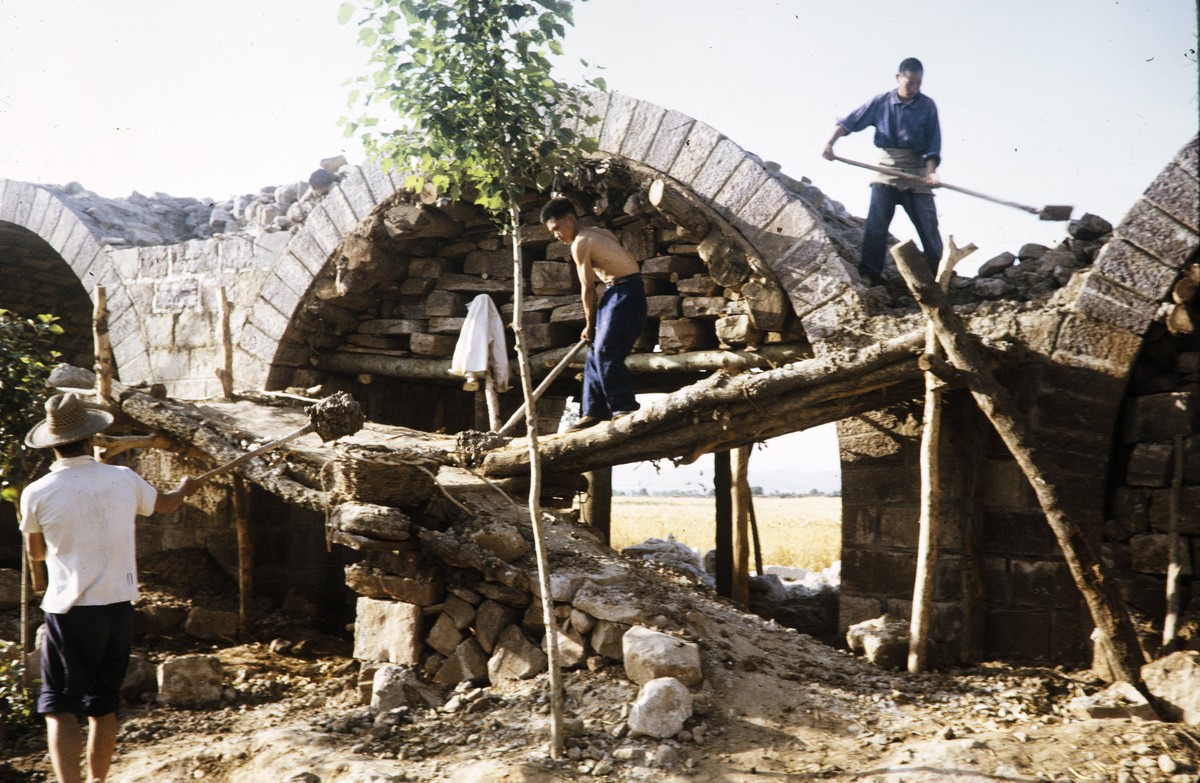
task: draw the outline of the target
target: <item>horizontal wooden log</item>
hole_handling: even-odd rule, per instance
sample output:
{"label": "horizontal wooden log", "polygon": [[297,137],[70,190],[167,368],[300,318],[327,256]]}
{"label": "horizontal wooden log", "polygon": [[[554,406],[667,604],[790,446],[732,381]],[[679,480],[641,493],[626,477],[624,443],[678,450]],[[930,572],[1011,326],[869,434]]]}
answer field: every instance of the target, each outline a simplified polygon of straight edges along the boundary
{"label": "horizontal wooden log", "polygon": [[[626,358],[626,365],[634,374],[649,373],[705,373],[723,369],[733,371],[774,368],[780,365],[801,360],[810,355],[806,345],[793,340],[787,343],[763,346],[757,352],[736,352],[717,350],[680,353],[672,355],[657,353],[635,353]],[[351,375],[366,373],[409,380],[461,384],[461,378],[449,374],[449,360],[403,358],[367,353],[351,353],[340,351],[328,351],[315,356],[316,368]],[[534,378],[542,378],[558,363],[571,347],[565,345],[536,353],[530,356],[531,371]],[[582,355],[571,366],[582,367]]]}
{"label": "horizontal wooden log", "polygon": [[401,295],[419,296],[423,296],[428,294],[433,291],[438,282],[439,278],[424,278],[410,277],[401,283],[400,289]]}
{"label": "horizontal wooden log", "polygon": [[428,317],[461,317],[466,315],[467,307],[466,298],[460,294],[448,291],[435,290],[430,292],[424,304],[424,310]]}
{"label": "horizontal wooden log", "polygon": [[679,319],[661,321],[659,327],[659,345],[663,353],[669,354],[695,350],[709,349],[716,346],[716,339],[715,334],[710,324],[696,320],[679,318]]}
{"label": "horizontal wooden log", "polygon": [[578,326],[582,326],[585,322],[585,313],[583,305],[581,301],[577,299],[571,303],[559,306],[552,311],[550,318],[550,322]]}
{"label": "horizontal wooden log", "polygon": [[667,255],[648,258],[642,263],[641,268],[643,276],[673,281],[703,274],[706,270],[704,263],[696,256]]}
{"label": "horizontal wooden log", "polygon": [[446,274],[437,279],[436,289],[474,295],[481,293],[511,293],[512,285],[512,280],[483,279],[475,276],[457,274]]}
{"label": "horizontal wooden log", "polygon": [[698,246],[698,254],[708,267],[708,274],[714,281],[723,286],[738,288],[749,279],[752,270],[749,259],[744,249],[736,242],[717,229],[713,229],[710,233]]}
{"label": "horizontal wooden log", "polygon": [[675,284],[679,293],[691,296],[712,296],[717,294],[723,289],[710,276],[699,274],[677,280]]}
{"label": "horizontal wooden log", "polygon": [[698,241],[706,235],[710,227],[708,221],[694,203],[677,188],[664,179],[658,178],[653,181],[647,191],[648,202],[666,217],[682,229],[685,236],[694,241]]}
{"label": "horizontal wooden log", "polygon": [[746,302],[751,321],[756,328],[766,331],[778,331],[784,327],[792,312],[790,303],[785,293],[778,284],[761,279],[751,279],[741,287],[741,298]]}
{"label": "horizontal wooden log", "polygon": [[357,331],[362,334],[371,335],[410,335],[424,332],[428,327],[428,321],[409,319],[372,319],[360,322]]}
{"label": "horizontal wooden log", "polygon": [[347,533],[397,541],[402,541],[410,538],[411,519],[400,509],[368,503],[356,502],[346,502],[336,506],[329,514],[329,525],[333,528]]}
{"label": "horizontal wooden log", "polygon": [[478,250],[468,253],[463,263],[463,273],[467,275],[473,275],[488,279],[497,279],[512,280],[514,272],[514,264],[511,249],[500,248],[496,250]]}
{"label": "horizontal wooden log", "polygon": [[414,355],[431,358],[441,358],[450,357],[453,353],[458,340],[454,337],[447,335],[421,334],[413,334],[410,338],[410,350]]}
{"label": "horizontal wooden log", "polygon": [[430,317],[428,324],[428,330],[429,334],[451,335],[456,337],[461,334],[466,320],[464,317]]}
{"label": "horizontal wooden log", "polygon": [[683,297],[680,301],[680,313],[684,318],[699,319],[714,319],[720,317],[723,313],[729,301],[723,297]]}
{"label": "horizontal wooden log", "polygon": [[[550,322],[539,324],[524,323],[523,328],[524,343],[527,350],[537,352],[543,351],[551,348],[567,345],[579,339],[579,329],[570,324]],[[581,320],[578,325],[583,325]]]}
{"label": "horizontal wooden log", "polygon": [[439,257],[418,257],[410,259],[408,267],[408,278],[437,278],[444,274],[459,271],[459,263],[449,258]]}
{"label": "horizontal wooden log", "polygon": [[[721,372],[679,391],[631,415],[579,432],[539,440],[543,468],[554,471],[577,470],[581,472],[615,464],[667,458],[695,459],[708,451],[728,449],[830,422],[920,396],[923,386],[916,360],[925,345],[923,332],[914,332],[853,354],[805,360],[759,373],[746,373],[731,377]],[[528,470],[528,450],[521,440],[487,454],[480,470],[489,477],[517,476]]]}
{"label": "horizontal wooden log", "polygon": [[678,318],[680,313],[680,303],[678,295],[671,294],[669,295],[647,296],[647,313],[649,319],[671,319]]}
{"label": "horizontal wooden log", "polygon": [[573,264],[556,261],[535,261],[531,267],[530,288],[531,292],[538,296],[551,296],[564,295],[579,291],[579,279]]}
{"label": "horizontal wooden log", "polygon": [[718,340],[722,345],[737,347],[761,345],[766,334],[753,326],[749,316],[744,314],[720,317],[714,322],[714,330]]}
{"label": "horizontal wooden log", "polygon": [[378,335],[354,333],[346,336],[346,340],[350,350],[361,349],[387,351],[406,351],[408,342],[403,335]]}
{"label": "horizontal wooden log", "polygon": [[[194,447],[219,463],[229,462],[243,455],[246,451],[239,446],[243,433],[213,418],[207,416],[193,405],[166,399],[159,399],[126,387],[120,391],[120,409],[132,419],[150,429],[161,431],[177,441]],[[325,508],[325,495],[284,475],[259,457],[240,465],[235,471],[287,502],[322,513]]]}

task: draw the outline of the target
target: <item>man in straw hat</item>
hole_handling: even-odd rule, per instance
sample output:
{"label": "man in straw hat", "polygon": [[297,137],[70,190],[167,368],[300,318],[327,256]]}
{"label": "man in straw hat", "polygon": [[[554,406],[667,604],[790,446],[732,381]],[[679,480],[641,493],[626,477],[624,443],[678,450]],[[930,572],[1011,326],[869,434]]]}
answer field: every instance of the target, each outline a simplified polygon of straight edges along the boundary
{"label": "man in straw hat", "polygon": [[[48,474],[30,485],[21,495],[21,524],[31,561],[35,591],[44,589],[45,637],[41,653],[42,681],[37,710],[45,715],[51,760],[59,783],[81,782],[80,758],[83,747],[80,717],[88,717],[87,767],[89,781],[104,781],[115,749],[119,693],[130,657],[134,612],[132,603],[138,596],[135,542],[135,517],[175,511],[200,485],[186,476],[172,492],[159,492],[130,468],[99,463],[92,458],[91,437],[113,423],[110,413],[87,408],[72,392],[51,397],[46,404],[46,418],[33,427],[24,440],[30,448],[52,448],[57,456]],[[44,561],[50,574],[48,588],[40,564]]]}

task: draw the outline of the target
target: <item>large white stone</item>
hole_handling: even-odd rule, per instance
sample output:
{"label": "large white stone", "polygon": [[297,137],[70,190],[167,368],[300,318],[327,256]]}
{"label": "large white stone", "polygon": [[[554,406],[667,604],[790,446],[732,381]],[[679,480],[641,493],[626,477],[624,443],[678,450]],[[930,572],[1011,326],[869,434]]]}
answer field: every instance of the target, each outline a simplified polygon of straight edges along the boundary
{"label": "large white stone", "polygon": [[163,662],[158,668],[158,701],[169,706],[197,707],[217,703],[221,700],[223,668],[218,658],[211,655],[186,655],[176,657]]}
{"label": "large white stone", "polygon": [[692,697],[686,685],[672,677],[664,677],[651,680],[643,684],[631,709],[627,722],[631,732],[663,739],[675,736],[683,727],[687,719],[691,717],[693,710]]}
{"label": "large white stone", "polygon": [[422,644],[422,612],[420,607],[410,604],[359,597],[356,607],[354,658],[361,660],[382,661],[400,664],[415,665],[419,663]]}
{"label": "large white stone", "polygon": [[546,670],[547,660],[544,652],[528,640],[518,626],[511,625],[500,634],[496,643],[494,652],[487,664],[489,679],[493,684],[497,684],[530,678]]}
{"label": "large white stone", "polygon": [[627,676],[636,683],[643,684],[658,678],[673,677],[688,686],[698,685],[703,681],[699,645],[643,626],[634,626],[625,633],[622,639],[624,664]]}
{"label": "large white stone", "polygon": [[1162,700],[1177,715],[1171,716],[1193,725],[1200,725],[1200,651],[1189,650],[1176,652],[1143,666],[1141,674],[1146,686],[1154,696]]}

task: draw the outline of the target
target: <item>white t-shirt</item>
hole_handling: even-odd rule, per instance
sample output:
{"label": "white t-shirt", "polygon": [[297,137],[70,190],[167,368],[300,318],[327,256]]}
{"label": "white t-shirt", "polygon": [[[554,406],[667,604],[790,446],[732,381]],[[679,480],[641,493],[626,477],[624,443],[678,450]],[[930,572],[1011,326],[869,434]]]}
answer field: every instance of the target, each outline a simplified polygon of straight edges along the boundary
{"label": "white t-shirt", "polygon": [[134,471],[125,467],[103,464],[86,455],[61,459],[52,464],[49,474],[29,485],[21,495],[21,529],[26,533],[41,533],[45,540],[49,586],[41,605],[44,611],[61,615],[76,605],[102,605],[135,600],[138,596],[135,532],[135,517],[152,515],[158,491]]}

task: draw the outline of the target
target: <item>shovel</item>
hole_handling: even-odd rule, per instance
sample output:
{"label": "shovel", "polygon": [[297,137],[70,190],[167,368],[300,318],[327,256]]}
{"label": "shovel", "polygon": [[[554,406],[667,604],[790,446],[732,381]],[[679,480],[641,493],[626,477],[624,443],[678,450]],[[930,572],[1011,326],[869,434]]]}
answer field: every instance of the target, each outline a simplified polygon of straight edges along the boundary
{"label": "shovel", "polygon": [[[1073,207],[1069,206],[1045,206],[1037,208],[1001,199],[951,184],[943,182],[938,187],[955,191],[1037,215],[1044,221],[1065,221],[1070,220]],[[917,182],[924,182],[924,178],[896,169],[868,164],[833,155],[833,159],[855,166]]]}
{"label": "shovel", "polygon": [[[581,340],[572,346],[559,362],[532,393],[532,401],[535,403],[550,385],[566,368],[571,360],[575,358],[579,351],[588,345],[588,340]],[[524,415],[526,406],[523,402],[509,419],[498,431],[498,435],[506,435],[514,429]]]}

